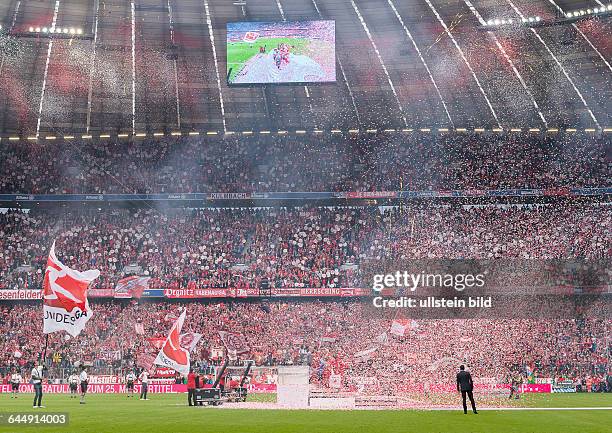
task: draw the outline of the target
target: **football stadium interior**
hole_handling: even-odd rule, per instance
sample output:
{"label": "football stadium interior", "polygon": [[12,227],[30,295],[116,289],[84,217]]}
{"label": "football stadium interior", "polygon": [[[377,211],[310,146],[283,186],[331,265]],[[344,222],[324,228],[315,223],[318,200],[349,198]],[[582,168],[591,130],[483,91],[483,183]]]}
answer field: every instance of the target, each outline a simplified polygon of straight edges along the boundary
{"label": "football stadium interior", "polygon": [[0,0],[0,431],[35,431],[47,424],[50,431],[101,432],[406,432],[612,432],[612,206],[612,2],[589,0]]}

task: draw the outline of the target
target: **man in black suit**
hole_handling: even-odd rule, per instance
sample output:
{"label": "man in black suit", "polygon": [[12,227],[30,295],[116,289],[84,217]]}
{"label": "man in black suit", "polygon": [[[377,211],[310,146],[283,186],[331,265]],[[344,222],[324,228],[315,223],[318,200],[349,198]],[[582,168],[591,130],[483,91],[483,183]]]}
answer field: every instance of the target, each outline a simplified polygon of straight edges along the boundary
{"label": "man in black suit", "polygon": [[474,414],[478,413],[476,409],[475,402],[473,396],[473,383],[472,378],[469,372],[465,371],[465,366],[460,364],[460,370],[457,375],[457,391],[461,392],[463,404],[464,414],[467,414],[466,394],[469,397]]}

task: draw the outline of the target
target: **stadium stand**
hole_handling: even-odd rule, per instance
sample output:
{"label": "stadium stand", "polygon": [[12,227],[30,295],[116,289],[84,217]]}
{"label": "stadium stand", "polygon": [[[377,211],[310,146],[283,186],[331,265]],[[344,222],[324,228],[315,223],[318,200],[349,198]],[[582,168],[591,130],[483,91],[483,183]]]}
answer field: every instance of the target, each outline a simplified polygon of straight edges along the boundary
{"label": "stadium stand", "polygon": [[373,191],[463,189],[545,188],[552,187],[606,187],[612,172],[611,164],[612,146],[609,136],[598,137],[570,134],[561,137],[519,134],[502,136],[492,135],[449,134],[445,135],[415,134],[403,136],[383,135],[377,136],[360,135],[346,138],[314,137],[246,137],[221,139],[177,138],[131,142],[113,141],[62,142],[38,143],[6,142],[0,148],[0,156],[7,162],[0,167],[0,193],[40,194],[95,193],[161,193],[283,191]]}

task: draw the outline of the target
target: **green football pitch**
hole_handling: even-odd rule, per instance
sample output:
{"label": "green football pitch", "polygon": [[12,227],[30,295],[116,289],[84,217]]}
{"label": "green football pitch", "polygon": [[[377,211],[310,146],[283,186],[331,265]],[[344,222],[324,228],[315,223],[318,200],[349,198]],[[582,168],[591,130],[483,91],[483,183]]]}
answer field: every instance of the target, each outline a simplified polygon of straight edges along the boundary
{"label": "green football pitch", "polygon": [[[47,408],[34,410],[31,406],[32,395],[24,394],[17,399],[11,399],[7,393],[0,396],[0,416],[12,412],[44,413],[49,412],[64,412],[69,414],[69,424],[63,427],[49,427],[0,426],[0,431],[21,432],[111,432],[115,433],[136,432],[158,432],[299,433],[310,433],[459,432],[581,432],[612,432],[612,410],[594,408],[612,407],[612,394],[554,394],[531,396],[522,402],[523,410],[481,410],[478,415],[465,415],[460,411],[385,410],[363,411],[244,409],[228,409],[232,403],[220,407],[187,407],[185,395],[169,394],[152,394],[149,401],[130,400],[124,395],[97,394],[89,396],[85,405],[80,405],[78,399],[70,399],[68,395],[45,395],[43,402]],[[543,410],[546,408],[573,408],[570,410]]]}
{"label": "green football pitch", "polygon": [[294,47],[291,53],[298,54],[302,54],[311,40],[303,38],[259,38],[255,43],[239,42],[228,42],[227,47],[227,63],[228,79],[230,83],[233,82],[237,74],[242,70],[244,66],[250,59],[259,54],[259,46],[265,46],[268,52],[272,50],[282,42]]}

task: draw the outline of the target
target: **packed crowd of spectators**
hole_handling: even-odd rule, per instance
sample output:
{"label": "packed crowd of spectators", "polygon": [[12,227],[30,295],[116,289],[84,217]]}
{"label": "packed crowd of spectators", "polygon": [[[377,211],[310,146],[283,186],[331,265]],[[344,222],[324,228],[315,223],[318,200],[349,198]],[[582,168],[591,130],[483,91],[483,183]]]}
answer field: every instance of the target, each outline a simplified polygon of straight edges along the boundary
{"label": "packed crowd of spectators", "polygon": [[[273,287],[370,287],[370,272],[409,259],[464,258],[472,259],[511,258],[531,259],[570,258],[607,259],[612,251],[608,230],[612,223],[612,209],[606,204],[564,202],[535,205],[452,206],[416,205],[386,208],[341,208],[162,210],[149,209],[101,211],[97,209],[10,211],[0,216],[0,280],[5,288],[40,288],[50,242],[55,239],[58,258],[76,269],[99,268],[102,276],[94,283],[94,288],[111,288],[126,274],[124,266],[140,266],[143,274],[153,277],[152,287],[258,287],[265,277]],[[252,357],[258,365],[309,363],[312,383],[327,388],[333,375],[340,375],[342,389],[394,394],[450,383],[457,362],[467,363],[477,377],[500,381],[515,367],[542,377],[581,379],[603,383],[610,370],[610,338],[609,303],[602,299],[577,312],[570,309],[559,317],[499,317],[411,320],[404,337],[389,333],[392,316],[376,313],[362,302],[195,302],[186,304],[188,315],[186,330],[204,333],[203,343],[197,347],[193,358],[209,361],[214,348],[223,347],[217,331],[228,330],[244,334]],[[51,335],[48,354],[62,356],[57,366],[68,368],[77,360],[90,360],[96,369],[115,371],[135,366],[143,353],[155,353],[148,338],[164,336],[184,304],[141,301],[93,302],[94,316],[80,337],[66,340],[63,335]],[[43,336],[31,328],[40,322],[40,304],[5,304],[0,307],[0,365],[27,367],[41,352]],[[536,311],[533,305],[516,305],[516,311]],[[136,332],[136,324],[143,324],[142,332]]]}
{"label": "packed crowd of spectators", "polygon": [[[0,214],[0,289],[40,289],[51,243],[55,240],[58,259],[77,270],[99,269],[101,274],[91,288],[112,290],[121,278],[131,275],[150,276],[150,288],[260,288],[265,281],[274,289],[307,288],[371,288],[372,274],[398,268],[398,264],[417,259],[610,259],[612,208],[606,203],[561,200],[536,204],[454,205],[408,203],[391,207],[325,207],[201,209],[114,208],[110,209],[72,208],[5,210]],[[403,337],[389,333],[394,316],[378,314],[359,301],[190,302],[151,302],[144,300],[93,302],[94,315],[79,338],[67,339],[58,333],[50,336],[47,364],[69,369],[76,361],[91,361],[96,371],[115,371],[136,366],[140,356],[156,352],[149,339],[164,336],[183,305],[187,307],[186,329],[205,335],[192,356],[203,362],[214,362],[212,354],[224,346],[217,331],[227,330],[243,334],[257,365],[310,364],[312,384],[328,387],[333,376],[340,375],[342,389],[394,394],[429,389],[452,381],[457,363],[467,363],[475,376],[499,382],[515,368],[542,377],[603,382],[610,373],[610,336],[609,303],[601,299],[563,318],[537,317],[411,319]],[[534,136],[496,137],[406,135],[403,139],[358,136],[340,141],[306,138],[186,139],[136,143],[42,144],[4,143],[0,149],[0,193],[108,193],[298,191],[337,191],[578,187],[610,186],[610,139],[580,137],[549,139]],[[41,352],[44,336],[31,330],[41,321],[39,303],[2,303],[0,309],[0,369],[16,365],[27,370]],[[517,310],[530,311],[528,305],[516,305]]]}
{"label": "packed crowd of spectators", "polygon": [[55,241],[58,258],[68,265],[81,269],[100,269],[101,275],[91,287],[113,289],[119,279],[132,274],[150,276],[150,288],[259,288],[265,279],[272,288],[371,287],[371,273],[414,259],[563,259],[570,258],[603,259],[611,256],[609,230],[612,223],[612,209],[605,204],[566,203],[520,206],[465,206],[413,205],[409,207],[377,208],[214,209],[200,210],[176,209],[163,211],[151,209],[101,211],[97,209],[11,211],[0,215],[0,289],[40,289],[50,245]]}
{"label": "packed crowd of spectators", "polygon": [[85,147],[79,143],[3,143],[0,147],[0,193],[36,194],[95,193],[180,193],[205,192],[320,191],[373,191],[582,187],[607,187],[612,173],[610,161],[612,146],[609,138],[572,135],[565,137],[542,137],[535,135],[486,136],[458,135],[431,136],[420,134],[399,136],[357,136],[345,138],[298,136],[218,138],[178,138],[130,143],[120,142],[88,142]]}
{"label": "packed crowd of spectators", "polygon": [[[242,345],[250,350],[245,356],[259,365],[280,365],[307,364],[311,366],[311,384],[328,388],[331,375],[340,375],[342,389],[369,393],[396,394],[427,390],[434,391],[440,386],[453,386],[455,369],[459,363],[466,363],[479,382],[507,383],[506,375],[518,368],[536,378],[581,380],[587,378],[598,383],[603,382],[610,371],[609,357],[612,346],[610,339],[611,324],[604,314],[604,304],[594,304],[580,315],[554,320],[540,318],[496,320],[486,318],[445,320],[411,320],[403,336],[389,332],[393,318],[392,312],[378,313],[361,301],[300,301],[181,303],[134,301],[92,302],[94,314],[81,335],[74,339],[66,339],[63,334],[50,334],[47,364],[50,369],[71,368],[76,361],[93,363],[92,373],[117,373],[139,365],[140,354],[156,354],[157,350],[148,339],[155,337],[164,337],[183,307],[188,311],[183,331],[201,332],[204,336],[192,353],[192,361],[200,363],[213,363],[215,350],[224,348],[218,330],[227,330],[244,335]],[[0,306],[3,321],[0,327],[3,337],[0,343],[0,365],[5,369],[14,366],[27,370],[40,354],[44,338],[40,332],[32,332],[32,326],[40,321],[40,306],[35,304],[15,304]],[[143,333],[136,332],[136,324],[142,325]]]}

